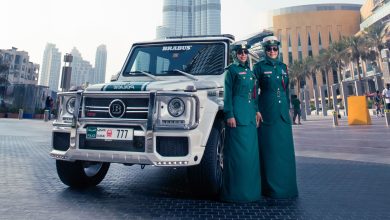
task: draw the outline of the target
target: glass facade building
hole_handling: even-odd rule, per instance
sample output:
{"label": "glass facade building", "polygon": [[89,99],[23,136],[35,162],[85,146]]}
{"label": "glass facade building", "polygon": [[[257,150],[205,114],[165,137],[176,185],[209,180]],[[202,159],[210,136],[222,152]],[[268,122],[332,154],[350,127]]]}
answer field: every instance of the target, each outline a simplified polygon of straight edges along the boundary
{"label": "glass facade building", "polygon": [[73,55],[73,60],[71,64],[72,69],[71,78],[71,86],[80,86],[84,85],[89,82],[90,76],[93,74],[94,70],[91,64],[83,59],[81,53],[74,47],[71,52],[72,57]]}
{"label": "glass facade building", "polygon": [[60,75],[61,67],[61,54],[55,44],[49,43],[47,43],[44,53],[43,57],[41,73],[39,79],[39,84],[44,86],[48,86],[52,91],[58,91]]}
{"label": "glass facade building", "polygon": [[94,73],[91,77],[90,82],[92,84],[103,83],[105,82],[106,68],[107,56],[107,52],[106,45],[100,45],[97,49],[95,59],[95,66]]}
{"label": "glass facade building", "polygon": [[163,9],[163,25],[156,28],[157,38],[161,38],[173,36],[183,36],[206,35],[216,35],[221,33],[221,5],[220,0],[164,0]]}

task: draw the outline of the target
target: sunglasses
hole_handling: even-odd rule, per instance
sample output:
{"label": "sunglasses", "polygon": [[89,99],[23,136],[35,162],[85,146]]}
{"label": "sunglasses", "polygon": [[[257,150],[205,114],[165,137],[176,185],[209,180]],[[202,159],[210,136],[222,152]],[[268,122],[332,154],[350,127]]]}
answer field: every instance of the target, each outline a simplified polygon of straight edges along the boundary
{"label": "sunglasses", "polygon": [[269,52],[273,51],[276,52],[280,49],[277,47],[266,47],[266,51]]}
{"label": "sunglasses", "polygon": [[238,55],[247,54],[250,52],[247,50],[239,50],[237,53]]}

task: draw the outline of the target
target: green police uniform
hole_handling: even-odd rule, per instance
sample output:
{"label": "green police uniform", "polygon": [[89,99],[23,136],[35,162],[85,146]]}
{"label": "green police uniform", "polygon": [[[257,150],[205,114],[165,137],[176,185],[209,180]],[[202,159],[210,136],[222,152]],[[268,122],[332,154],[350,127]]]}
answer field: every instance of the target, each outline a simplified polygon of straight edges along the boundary
{"label": "green police uniform", "polygon": [[260,90],[259,103],[259,109],[262,115],[263,121],[258,130],[261,167],[262,195],[275,198],[289,198],[297,196],[298,193],[296,179],[296,172],[295,157],[291,121],[289,111],[290,102],[289,97],[289,78],[287,72],[287,66],[276,59],[272,59],[267,57],[260,61],[254,66],[254,72],[259,82]]}
{"label": "green police uniform", "polygon": [[228,67],[225,73],[224,102],[224,107],[225,119],[235,118],[237,124],[236,128],[226,127],[225,144],[223,152],[224,156],[223,161],[223,181],[221,193],[221,200],[231,202],[247,202],[256,201],[261,198],[260,186],[260,175],[258,145],[256,123],[257,102],[256,85],[256,80],[255,76],[247,64],[242,64],[236,61]]}

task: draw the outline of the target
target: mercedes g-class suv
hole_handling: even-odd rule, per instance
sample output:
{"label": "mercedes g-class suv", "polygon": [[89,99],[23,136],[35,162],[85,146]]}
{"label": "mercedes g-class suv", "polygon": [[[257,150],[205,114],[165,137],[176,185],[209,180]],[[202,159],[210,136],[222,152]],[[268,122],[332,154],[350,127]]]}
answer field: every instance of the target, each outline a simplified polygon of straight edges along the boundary
{"label": "mercedes g-class suv", "polygon": [[[223,165],[223,147],[224,137],[223,104],[224,69],[231,62],[230,48],[235,38],[229,34],[218,36],[188,37],[173,38],[149,42],[135,43],[132,47],[121,71],[110,83],[93,85],[83,90],[59,93],[59,114],[53,125],[51,157],[56,159],[57,172],[62,182],[70,187],[85,187],[98,185],[104,178],[111,163],[149,165],[164,167],[187,167],[189,182],[196,187],[202,187],[205,193],[214,195],[218,193],[222,179]],[[254,61],[252,56],[250,62]]]}

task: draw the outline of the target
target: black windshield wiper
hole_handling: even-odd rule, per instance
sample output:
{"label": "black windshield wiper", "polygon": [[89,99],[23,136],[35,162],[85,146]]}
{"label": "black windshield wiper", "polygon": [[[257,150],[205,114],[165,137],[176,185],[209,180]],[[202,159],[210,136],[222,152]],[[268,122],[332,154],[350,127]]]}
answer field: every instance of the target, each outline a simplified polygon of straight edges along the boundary
{"label": "black windshield wiper", "polygon": [[128,73],[134,75],[136,73],[140,73],[153,79],[157,81],[158,80],[159,80],[157,77],[145,71],[132,71]]}
{"label": "black windshield wiper", "polygon": [[171,70],[179,73],[180,73],[185,76],[193,80],[198,81],[198,80],[195,76],[191,74],[177,69],[175,69]]}

